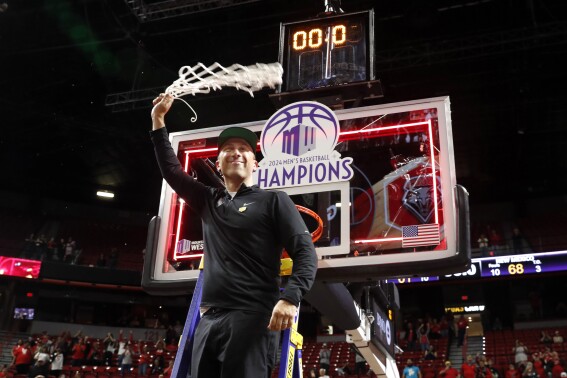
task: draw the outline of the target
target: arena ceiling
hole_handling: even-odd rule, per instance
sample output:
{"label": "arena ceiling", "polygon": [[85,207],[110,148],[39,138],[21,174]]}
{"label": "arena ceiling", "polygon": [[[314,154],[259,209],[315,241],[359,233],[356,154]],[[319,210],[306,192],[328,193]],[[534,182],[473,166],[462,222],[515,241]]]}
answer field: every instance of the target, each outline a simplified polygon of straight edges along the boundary
{"label": "arena ceiling", "polygon": [[[219,62],[226,65],[277,61],[279,23],[310,18],[324,10],[324,0],[195,1],[187,0],[158,1],[122,0],[46,0],[34,1],[0,0],[7,5],[0,14],[0,158],[2,170],[0,192],[28,194],[35,198],[54,198],[84,203],[96,202],[95,190],[103,188],[117,193],[113,207],[156,213],[161,183],[148,134],[150,127],[150,97],[173,82],[181,65]],[[348,12],[373,8],[376,13],[376,70],[384,91],[383,103],[447,95],[451,97],[456,166],[459,183],[468,188],[473,203],[508,200],[522,202],[525,198],[563,194],[567,175],[567,93],[567,2],[547,0],[389,0],[379,1],[345,0],[340,7]],[[190,112],[180,104],[167,122],[170,132],[264,119],[275,110],[264,91],[252,99],[245,93],[227,90],[209,95],[199,95],[190,100],[199,113],[197,124],[189,124]],[[125,93],[140,99],[116,106],[113,95]],[[149,16],[147,9],[159,10]]]}

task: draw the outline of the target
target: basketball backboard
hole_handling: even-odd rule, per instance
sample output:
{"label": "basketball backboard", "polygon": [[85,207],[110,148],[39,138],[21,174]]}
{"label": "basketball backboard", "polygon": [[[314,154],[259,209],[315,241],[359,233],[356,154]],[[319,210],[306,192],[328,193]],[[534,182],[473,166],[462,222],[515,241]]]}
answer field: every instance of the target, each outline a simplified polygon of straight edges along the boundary
{"label": "basketball backboard", "polygon": [[[214,168],[217,152],[217,137],[224,128],[232,126],[245,127],[257,133],[260,141],[256,157],[261,165],[255,174],[255,181],[261,188],[286,191],[295,203],[316,212],[323,222],[323,234],[315,244],[318,257],[318,279],[328,281],[362,281],[447,272],[462,271],[470,261],[467,194],[456,185],[452,140],[449,97],[441,97],[414,101],[333,111],[319,103],[305,102],[291,104],[279,110],[269,120],[170,134],[172,145],[184,168],[208,186],[221,186],[223,181]],[[189,287],[198,277],[197,267],[205,249],[202,238],[201,221],[164,181],[158,216],[150,223],[143,286],[148,290],[172,287]],[[304,219],[312,231],[318,226],[311,216]]]}

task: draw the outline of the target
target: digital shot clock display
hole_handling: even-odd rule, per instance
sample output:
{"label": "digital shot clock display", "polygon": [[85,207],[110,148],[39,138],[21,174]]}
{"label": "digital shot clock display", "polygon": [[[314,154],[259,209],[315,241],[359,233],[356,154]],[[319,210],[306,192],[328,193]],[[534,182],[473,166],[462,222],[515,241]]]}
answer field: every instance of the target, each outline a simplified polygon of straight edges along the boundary
{"label": "digital shot clock display", "polygon": [[372,80],[374,79],[373,22],[374,14],[371,10],[363,12],[335,15],[322,18],[282,24],[280,32],[280,62],[284,68],[284,78],[280,92],[287,92],[319,88]]}

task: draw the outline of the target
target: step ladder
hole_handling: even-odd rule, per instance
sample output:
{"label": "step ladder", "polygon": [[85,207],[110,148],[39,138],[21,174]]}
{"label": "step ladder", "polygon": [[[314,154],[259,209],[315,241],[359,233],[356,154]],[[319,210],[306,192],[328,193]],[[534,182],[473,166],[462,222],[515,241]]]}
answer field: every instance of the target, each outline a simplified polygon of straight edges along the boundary
{"label": "step ladder", "polygon": [[[203,281],[203,272],[201,269],[195,288],[177,351],[171,376],[173,378],[190,378],[191,364],[191,358],[194,334],[201,317],[199,309],[201,304]],[[291,327],[283,332],[280,359],[278,378],[300,378],[303,376],[302,371],[302,359],[303,337],[297,330],[299,315],[299,307]],[[282,259],[281,275],[288,275],[291,271],[290,265],[291,259]]]}

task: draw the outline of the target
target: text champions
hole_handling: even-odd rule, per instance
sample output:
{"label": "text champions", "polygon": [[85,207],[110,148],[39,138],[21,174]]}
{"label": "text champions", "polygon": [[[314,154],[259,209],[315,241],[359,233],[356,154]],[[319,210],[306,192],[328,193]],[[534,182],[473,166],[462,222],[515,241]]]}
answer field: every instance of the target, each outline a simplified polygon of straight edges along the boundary
{"label": "text champions", "polygon": [[320,184],[334,182],[347,181],[351,179],[354,173],[351,167],[352,158],[347,158],[335,160],[315,159],[321,161],[302,164],[300,159],[292,159],[297,163],[293,164],[271,164],[259,168],[256,172],[256,183],[262,188],[272,188],[296,186],[300,186],[314,184]]}

